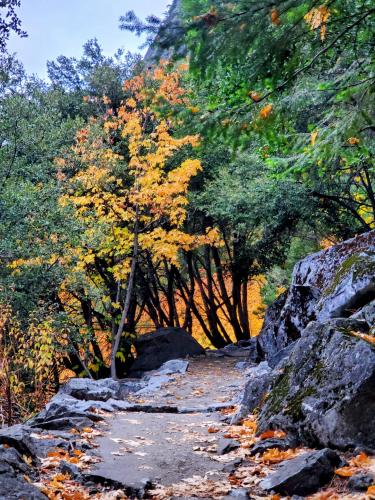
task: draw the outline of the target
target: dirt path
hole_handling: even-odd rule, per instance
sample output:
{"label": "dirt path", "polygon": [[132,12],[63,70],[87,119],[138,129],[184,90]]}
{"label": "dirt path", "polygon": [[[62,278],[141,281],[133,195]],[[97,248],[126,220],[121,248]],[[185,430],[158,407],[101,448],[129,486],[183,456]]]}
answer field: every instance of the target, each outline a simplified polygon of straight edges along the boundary
{"label": "dirt path", "polygon": [[[98,447],[97,451],[102,461],[93,468],[91,472],[94,479],[104,481],[120,488],[126,486],[128,492],[140,492],[146,483],[166,487],[179,483],[188,484],[199,476],[217,483],[227,478],[226,465],[234,459],[230,454],[221,455],[217,454],[217,445],[226,429],[223,419],[227,408],[231,407],[236,401],[236,397],[243,387],[245,379],[244,372],[234,367],[240,360],[233,358],[223,358],[217,359],[199,358],[191,361],[186,374],[173,376],[171,381],[152,394],[133,395],[131,399],[135,404],[152,405],[152,412],[121,412],[107,417],[103,425],[103,436],[97,439]],[[188,498],[185,496],[177,496],[174,498]]]}

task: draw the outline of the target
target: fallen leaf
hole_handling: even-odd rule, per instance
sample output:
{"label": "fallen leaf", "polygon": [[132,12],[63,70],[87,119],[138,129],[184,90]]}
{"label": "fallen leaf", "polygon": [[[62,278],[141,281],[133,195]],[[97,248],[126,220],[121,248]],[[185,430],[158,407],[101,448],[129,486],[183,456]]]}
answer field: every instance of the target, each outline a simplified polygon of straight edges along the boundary
{"label": "fallen leaf", "polygon": [[272,448],[263,453],[263,454],[260,458],[261,461],[267,464],[274,464],[293,458],[296,454],[294,450],[287,450],[283,451],[276,448]]}
{"label": "fallen leaf", "polygon": [[243,426],[250,429],[255,433],[257,429],[257,424],[254,420],[246,419],[242,421],[242,424]]}
{"label": "fallen leaf", "polygon": [[278,430],[269,430],[264,432],[258,437],[262,440],[272,438],[284,438],[286,437],[286,433],[284,431]]}
{"label": "fallen leaf", "polygon": [[357,469],[355,467],[345,466],[335,470],[335,474],[341,477],[350,477],[357,473]]}
{"label": "fallen leaf", "polygon": [[362,452],[353,458],[349,461],[350,465],[360,467],[362,467],[366,465],[370,465],[372,462],[371,458],[366,454],[366,453]]}

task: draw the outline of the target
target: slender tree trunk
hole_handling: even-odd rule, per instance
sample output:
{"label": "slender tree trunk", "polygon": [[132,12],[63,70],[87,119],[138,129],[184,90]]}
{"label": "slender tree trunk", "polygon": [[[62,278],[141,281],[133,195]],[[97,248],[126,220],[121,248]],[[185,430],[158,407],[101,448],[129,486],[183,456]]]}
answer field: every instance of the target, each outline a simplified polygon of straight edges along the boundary
{"label": "slender tree trunk", "polygon": [[138,233],[139,229],[139,209],[137,205],[136,210],[136,218],[134,230],[133,251],[130,273],[129,275],[124,305],[121,318],[113,343],[111,357],[111,376],[113,379],[117,379],[116,364],[116,357],[120,344],[121,338],[126,320],[129,312],[134,285],[135,274],[137,265],[139,245],[139,237]]}

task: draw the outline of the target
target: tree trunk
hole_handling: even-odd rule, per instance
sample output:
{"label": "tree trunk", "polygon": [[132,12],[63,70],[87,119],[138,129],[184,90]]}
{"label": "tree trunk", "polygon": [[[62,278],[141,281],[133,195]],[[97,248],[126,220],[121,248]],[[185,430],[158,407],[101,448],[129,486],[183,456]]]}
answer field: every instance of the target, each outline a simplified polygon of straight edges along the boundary
{"label": "tree trunk", "polygon": [[136,218],[134,231],[133,252],[130,271],[122,315],[113,343],[111,357],[111,376],[113,379],[117,379],[116,361],[116,357],[120,344],[121,338],[126,320],[128,315],[131,303],[131,298],[133,293],[135,273],[136,271],[138,257],[139,243],[139,237],[138,233],[139,227],[139,210],[137,206],[136,211]]}

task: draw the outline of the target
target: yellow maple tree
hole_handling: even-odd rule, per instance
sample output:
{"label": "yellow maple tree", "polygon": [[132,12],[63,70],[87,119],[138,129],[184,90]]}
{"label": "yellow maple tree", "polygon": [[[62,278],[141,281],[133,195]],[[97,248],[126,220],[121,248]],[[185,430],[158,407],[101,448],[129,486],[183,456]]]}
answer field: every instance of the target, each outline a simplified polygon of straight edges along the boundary
{"label": "yellow maple tree", "polygon": [[[103,120],[94,120],[78,134],[76,144],[65,168],[78,170],[70,179],[62,203],[71,205],[84,228],[80,244],[69,249],[70,260],[74,261],[75,271],[82,272],[95,265],[97,258],[110,262],[106,271],[110,272],[125,296],[121,303],[119,293],[117,303],[113,305],[123,312],[112,338],[111,375],[116,378],[115,362],[129,309],[139,258],[142,252],[147,251],[154,260],[164,260],[179,266],[179,250],[188,250],[217,240],[216,230],[211,230],[203,235],[190,234],[184,229],[188,202],[187,193],[191,179],[202,169],[200,160],[186,157],[185,150],[191,150],[199,145],[199,137],[195,135],[176,137],[173,132],[173,118],[166,108],[173,106],[185,106],[189,103],[180,84],[178,71],[169,72],[163,64],[152,72],[137,76],[124,84],[125,99],[117,110],[108,109]],[[178,162],[177,155],[185,158]],[[163,109],[163,116],[158,110]]]}

